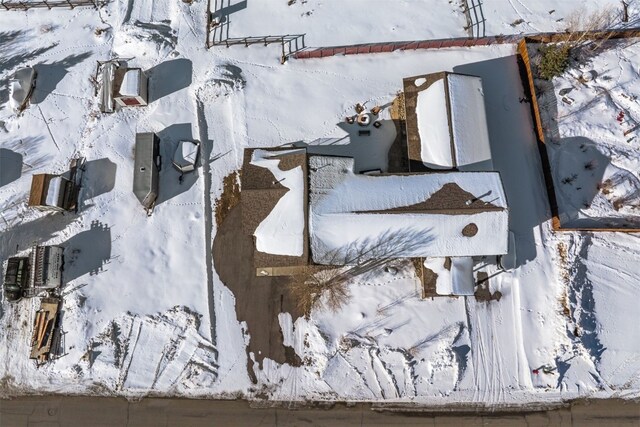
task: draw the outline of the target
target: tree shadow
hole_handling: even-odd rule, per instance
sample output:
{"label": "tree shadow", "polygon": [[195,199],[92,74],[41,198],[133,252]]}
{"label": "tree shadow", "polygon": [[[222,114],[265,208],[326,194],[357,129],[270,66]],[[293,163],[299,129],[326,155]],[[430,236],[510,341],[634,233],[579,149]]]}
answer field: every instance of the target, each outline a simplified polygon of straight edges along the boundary
{"label": "tree shadow", "polygon": [[28,248],[35,244],[42,244],[57,236],[62,231],[79,217],[66,213],[65,214],[47,215],[41,217],[35,220],[21,223],[8,229],[0,234],[0,260],[5,260],[20,251]]}
{"label": "tree shadow", "polygon": [[535,228],[551,218],[551,211],[547,203],[548,197],[544,192],[543,167],[538,149],[533,123],[528,104],[519,102],[525,95],[516,55],[512,55],[453,67],[453,72],[478,76],[482,78],[487,121],[492,157],[495,170],[500,173],[509,205],[509,227],[516,237],[516,249],[518,266],[535,259],[537,254],[534,236]]}
{"label": "tree shadow", "polygon": [[68,55],[65,59],[48,64],[38,64],[34,66],[36,73],[37,71],[36,84],[31,101],[34,104],[40,104],[47,98],[49,94],[53,93],[60,82],[68,73],[68,69],[82,62],[91,56],[91,52],[88,51],[83,53],[74,55]]}
{"label": "tree shadow", "polygon": [[81,232],[75,235],[61,245],[65,248],[65,259],[64,278],[65,282],[69,282],[85,275],[85,274],[96,275],[103,271],[103,267],[111,258],[111,234],[110,227],[96,220],[91,223],[90,229]]}
{"label": "tree shadow", "polygon": [[[174,153],[178,146],[179,140],[193,140],[192,127],[190,123],[173,124],[157,134],[161,141],[160,148],[160,153],[162,157],[162,166],[159,178],[159,192],[156,204],[157,206],[189,190],[199,178],[200,171],[197,163],[195,171],[184,174],[181,174],[172,164]],[[198,162],[202,162],[203,155],[201,155]]]}
{"label": "tree shadow", "polygon": [[92,205],[84,205],[87,201],[113,190],[115,183],[117,165],[107,158],[87,161],[84,166],[83,181],[81,185],[81,198],[79,205],[84,209]]}
{"label": "tree shadow", "polygon": [[20,178],[22,174],[23,158],[21,154],[5,148],[0,148],[0,187],[8,184]]}
{"label": "tree shadow", "polygon": [[189,87],[192,82],[192,61],[184,58],[179,58],[172,60],[163,62],[148,70],[146,73],[149,79],[149,87],[148,102],[150,103],[158,100],[166,96],[183,89]]}
{"label": "tree shadow", "polygon": [[388,153],[396,138],[396,128],[394,122],[389,119],[378,120],[380,127],[376,128],[371,124],[367,126],[361,126],[356,123],[350,124],[342,121],[336,125],[347,133],[344,137],[336,138],[320,138],[307,143],[302,141],[292,142],[293,146],[307,149],[308,154],[313,155],[346,156],[354,158],[354,172],[358,173],[369,170],[375,170],[388,171]]}

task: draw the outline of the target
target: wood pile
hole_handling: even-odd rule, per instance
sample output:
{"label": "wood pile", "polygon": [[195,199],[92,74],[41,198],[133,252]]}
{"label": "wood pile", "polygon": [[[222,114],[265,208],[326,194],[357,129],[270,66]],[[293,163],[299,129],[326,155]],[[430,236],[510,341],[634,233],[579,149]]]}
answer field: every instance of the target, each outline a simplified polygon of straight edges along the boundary
{"label": "wood pile", "polygon": [[36,312],[32,337],[30,358],[36,360],[39,365],[49,360],[51,352],[52,343],[57,326],[57,322],[60,305],[60,300],[57,298],[42,298],[40,309]]}

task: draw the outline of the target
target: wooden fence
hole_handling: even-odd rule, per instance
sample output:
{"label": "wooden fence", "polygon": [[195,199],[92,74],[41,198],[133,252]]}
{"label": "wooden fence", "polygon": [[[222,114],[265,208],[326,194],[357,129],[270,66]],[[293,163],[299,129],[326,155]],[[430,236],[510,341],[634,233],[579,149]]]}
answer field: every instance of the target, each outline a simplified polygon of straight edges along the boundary
{"label": "wooden fence", "polygon": [[417,41],[390,42],[362,44],[343,46],[323,47],[307,50],[293,54],[293,58],[298,59],[323,58],[338,55],[370,54],[377,53],[386,53],[404,50],[433,49],[437,49],[455,47],[485,46],[497,44],[516,44],[522,37],[518,35],[511,35],[507,36],[495,36],[475,38],[473,37],[441,39]]}
{"label": "wooden fence", "polygon": [[519,63],[521,70],[521,77],[523,80],[526,96],[530,101],[531,108],[538,149],[542,163],[543,174],[549,202],[552,214],[552,228],[558,231],[561,227],[559,217],[557,200],[555,190],[548,153],[546,148],[544,130],[541,119],[534,79],[529,56],[526,39],[521,39],[518,43],[517,48]]}

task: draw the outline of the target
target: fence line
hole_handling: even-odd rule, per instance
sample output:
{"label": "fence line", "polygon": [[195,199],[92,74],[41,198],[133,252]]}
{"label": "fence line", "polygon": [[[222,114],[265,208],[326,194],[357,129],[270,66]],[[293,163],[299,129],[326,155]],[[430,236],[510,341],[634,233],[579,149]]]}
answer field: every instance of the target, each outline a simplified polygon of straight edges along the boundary
{"label": "fence line", "polygon": [[246,47],[255,44],[262,44],[265,46],[276,43],[281,45],[281,63],[284,63],[292,55],[305,49],[305,34],[298,34],[296,35],[262,36],[240,37],[227,38],[219,41],[208,41],[207,47],[218,46],[224,46],[228,48],[237,45],[242,45]]}
{"label": "fence line", "polygon": [[25,11],[34,8],[46,8],[50,10],[53,8],[59,8],[61,7],[73,9],[76,7],[81,7],[90,6],[97,9],[106,5],[107,4],[107,0],[55,0],[21,1],[0,1],[0,10],[20,10]]}
{"label": "fence line", "polygon": [[[281,44],[281,64],[294,54],[306,49],[305,40],[305,34],[295,34],[258,36],[236,37],[224,37],[225,29],[228,36],[229,30],[229,22],[225,19],[213,19],[218,11],[211,12],[211,0],[207,0],[206,38],[205,46],[208,49],[215,46],[224,46],[228,48],[232,46],[241,45],[247,47],[254,44],[262,44],[266,46],[270,44]],[[220,39],[215,35],[220,33]],[[217,0],[215,6],[217,9]]]}
{"label": "fence line", "polygon": [[522,38],[517,46],[518,57],[521,68],[521,79],[522,79],[526,97],[530,100],[530,104],[535,131],[537,145],[542,164],[543,175],[549,203],[552,214],[552,230],[561,230],[556,193],[551,171],[551,167],[546,146],[543,127],[538,102],[532,69],[526,40]]}
{"label": "fence line", "polygon": [[[463,0],[463,11],[467,24],[465,28],[468,32],[470,37],[486,37],[486,20],[482,8],[482,0]],[[482,36],[480,34],[480,27],[482,24]],[[471,6],[469,6],[469,1],[471,2]],[[475,36],[474,35],[474,28],[475,30]]]}
{"label": "fence line", "polygon": [[552,230],[557,231],[579,231],[639,233],[640,228],[563,227],[559,218],[559,211],[549,158],[546,148],[544,128],[540,114],[535,84],[528,51],[528,44],[532,44],[567,41],[568,37],[583,38],[589,40],[596,40],[604,38],[619,39],[640,37],[640,29],[634,28],[626,28],[618,30],[577,32],[571,34],[565,33],[542,33],[525,35],[495,36],[476,38],[469,37],[465,38],[399,42],[362,44],[345,46],[322,47],[295,53],[291,56],[297,59],[321,58],[339,55],[350,55],[392,52],[402,50],[435,49],[459,47],[484,46],[498,44],[516,44],[524,89],[530,103],[538,149],[541,159],[545,184],[552,213]]}
{"label": "fence line", "polygon": [[369,54],[374,53],[387,53],[402,50],[435,49],[455,47],[487,46],[497,44],[515,44],[523,37],[519,35],[509,35],[507,36],[493,36],[476,38],[472,37],[439,39],[416,41],[389,42],[362,44],[343,46],[323,47],[307,50],[293,54],[294,58],[299,59],[320,58],[338,55]]}
{"label": "fence line", "polygon": [[[471,37],[410,41],[373,43],[322,47],[307,49],[301,52],[293,53],[292,58],[299,59],[320,58],[341,55],[387,53],[402,50],[435,49],[457,47],[487,46],[497,44],[517,44],[522,38],[531,43],[542,43],[566,41],[569,33],[559,32],[561,33],[534,33],[526,35],[504,35],[481,37],[477,38]],[[572,33],[572,37],[582,37],[593,40],[606,36],[613,39],[640,37],[640,29],[635,28],[617,30],[576,32]]]}

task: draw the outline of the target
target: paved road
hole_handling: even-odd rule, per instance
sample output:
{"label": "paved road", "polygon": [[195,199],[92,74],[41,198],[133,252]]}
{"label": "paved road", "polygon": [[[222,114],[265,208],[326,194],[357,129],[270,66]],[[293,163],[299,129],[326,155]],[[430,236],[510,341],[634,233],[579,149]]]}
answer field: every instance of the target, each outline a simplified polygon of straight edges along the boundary
{"label": "paved road", "polygon": [[240,401],[224,401],[169,399],[144,399],[139,402],[130,402],[117,398],[71,397],[29,397],[10,400],[0,400],[0,426],[7,426],[235,426],[373,426],[507,426],[511,427],[526,426],[584,426],[591,427],[640,426],[640,402],[633,403],[617,400],[597,401],[577,404],[571,407],[550,411],[526,413],[485,414],[403,413],[393,413],[372,411],[370,405],[361,404],[348,408],[343,405],[338,405],[331,409],[306,409],[292,410],[271,408],[261,409],[251,408],[248,402]]}

